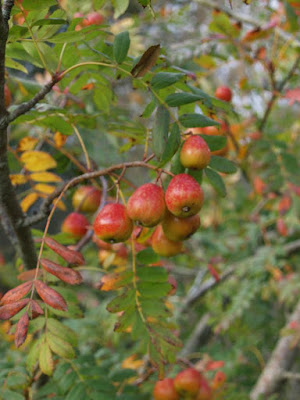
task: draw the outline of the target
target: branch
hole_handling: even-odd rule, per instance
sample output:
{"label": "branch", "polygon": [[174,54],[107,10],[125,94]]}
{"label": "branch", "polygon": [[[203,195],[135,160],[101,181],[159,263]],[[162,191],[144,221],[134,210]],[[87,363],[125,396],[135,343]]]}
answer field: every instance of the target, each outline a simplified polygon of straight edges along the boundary
{"label": "branch", "polygon": [[32,99],[18,106],[13,112],[9,114],[8,121],[9,123],[13,121],[20,116],[28,112],[51,91],[53,87],[60,79],[59,75],[54,75],[51,81],[44,86]]}
{"label": "branch", "polygon": [[43,203],[38,214],[34,216],[27,217],[24,221],[20,221],[20,226],[31,226],[47,217],[50,213],[51,207],[53,200],[57,197],[63,192],[66,187],[71,188],[77,185],[86,180],[93,179],[103,176],[111,174],[115,170],[140,167],[146,168],[160,172],[160,171],[168,174],[172,174],[167,171],[158,168],[144,161],[134,161],[132,162],[127,162],[111,166],[105,169],[100,170],[83,174],[76,177],[67,182],[64,183],[47,197]]}
{"label": "branch", "polygon": [[[297,350],[297,346],[292,346],[293,336],[291,335],[280,338],[270,358],[250,395],[250,400],[259,400],[260,398],[264,398],[276,392],[280,384],[286,377],[286,371],[289,370],[292,365],[295,354]],[[290,322],[293,321],[300,323],[300,302],[298,302],[294,311],[288,320],[286,327],[288,327]]]}
{"label": "branch", "polygon": [[192,353],[196,350],[198,346],[201,341],[202,337],[205,337],[209,329],[208,322],[210,318],[210,314],[206,312],[202,317],[197,324],[195,328],[192,332],[188,340],[182,349],[179,354],[180,357],[185,357]]}
{"label": "branch", "polygon": [[265,111],[264,115],[259,125],[259,130],[263,130],[266,124],[268,118],[272,110],[272,108],[275,103],[275,102],[284,88],[286,84],[291,78],[296,71],[299,65],[300,61],[300,55],[298,55],[295,61],[287,75],[278,85],[276,89],[276,91],[274,91]]}

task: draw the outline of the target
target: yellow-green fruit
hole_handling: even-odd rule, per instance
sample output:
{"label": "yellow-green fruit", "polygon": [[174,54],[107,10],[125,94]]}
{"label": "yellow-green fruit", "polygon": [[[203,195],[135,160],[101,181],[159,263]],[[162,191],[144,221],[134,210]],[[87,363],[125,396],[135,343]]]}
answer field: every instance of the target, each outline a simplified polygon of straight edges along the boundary
{"label": "yellow-green fruit", "polygon": [[198,169],[202,169],[206,168],[210,161],[211,152],[207,144],[204,139],[200,136],[196,135],[192,135],[186,139],[184,143],[180,152],[180,161],[182,165],[186,168]]}
{"label": "yellow-green fruit", "polygon": [[97,211],[101,201],[101,191],[96,188],[92,186],[80,186],[73,195],[72,202],[74,209],[83,212],[93,212]]}
{"label": "yellow-green fruit", "polygon": [[162,223],[162,226],[165,236],[169,239],[173,241],[182,241],[187,239],[193,235],[197,231],[200,226],[200,217],[198,214],[187,218],[179,218],[175,216],[170,213],[168,213]]}
{"label": "yellow-green fruit", "polygon": [[174,256],[182,252],[183,250],[183,246],[182,242],[174,241],[170,240],[166,237],[164,233],[161,225],[159,225],[154,232],[151,240],[151,244],[154,251],[155,252],[160,255],[164,257],[169,257]]}

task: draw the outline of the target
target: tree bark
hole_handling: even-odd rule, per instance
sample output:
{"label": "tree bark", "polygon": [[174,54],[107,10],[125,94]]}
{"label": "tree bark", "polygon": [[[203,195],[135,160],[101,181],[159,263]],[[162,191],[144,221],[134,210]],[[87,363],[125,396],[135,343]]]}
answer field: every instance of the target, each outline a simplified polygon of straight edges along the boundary
{"label": "tree bark", "polygon": [[0,2],[0,211],[1,223],[12,244],[16,248],[20,255],[26,268],[31,268],[35,267],[37,260],[35,248],[30,228],[22,226],[22,222],[25,218],[17,198],[16,193],[10,181],[10,173],[7,154],[8,130],[8,113],[5,104],[5,94],[4,90],[5,82],[5,57],[6,43],[8,35],[8,21],[11,8],[11,2],[4,2],[2,9]]}

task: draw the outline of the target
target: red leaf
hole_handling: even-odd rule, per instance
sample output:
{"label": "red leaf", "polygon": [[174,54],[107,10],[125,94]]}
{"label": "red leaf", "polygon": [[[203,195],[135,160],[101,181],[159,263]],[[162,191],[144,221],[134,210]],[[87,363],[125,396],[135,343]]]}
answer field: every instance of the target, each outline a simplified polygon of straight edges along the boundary
{"label": "red leaf", "polygon": [[288,229],[283,219],[284,218],[278,218],[277,221],[276,225],[277,231],[281,236],[287,236],[288,234]]}
{"label": "red leaf", "polygon": [[284,196],[283,196],[278,205],[278,209],[279,213],[281,216],[285,214],[290,209],[292,202],[290,197],[286,195]]}
{"label": "red leaf", "polygon": [[32,286],[32,282],[26,282],[14,288],[9,291],[2,297],[1,302],[2,304],[6,304],[13,303],[19,300],[25,296],[26,295],[27,295],[30,290]]}
{"label": "red leaf", "polygon": [[225,365],[224,361],[220,360],[221,361],[208,361],[205,366],[205,370],[207,371],[216,369],[221,368]]}
{"label": "red leaf", "polygon": [[[34,280],[36,272],[36,269],[30,269],[32,270],[27,270],[21,273],[17,276],[18,280],[23,281],[30,281]],[[37,277],[40,277],[41,273],[39,270],[38,273]]]}
{"label": "red leaf", "polygon": [[62,245],[53,239],[48,237],[45,240],[45,244],[51,249],[63,258],[69,263],[71,264],[84,265],[85,261],[81,253],[74,250],[72,250]]}
{"label": "red leaf", "polygon": [[21,346],[25,341],[27,336],[29,323],[29,320],[27,312],[25,312],[18,322],[16,326],[15,339],[15,345],[17,348]]}
{"label": "red leaf", "polygon": [[296,102],[300,102],[300,87],[293,89],[291,89],[287,90],[283,97],[289,99],[289,105],[293,105]]}
{"label": "red leaf", "polygon": [[17,302],[8,304],[1,307],[0,308],[0,320],[7,320],[14,316],[26,306],[30,300],[31,299],[26,298],[18,301]]}
{"label": "red leaf", "polygon": [[208,264],[208,269],[210,273],[216,280],[216,281],[220,281],[220,277],[218,272],[217,271],[213,266],[212,264]]}
{"label": "red leaf", "polygon": [[73,270],[69,268],[63,267],[58,264],[47,259],[41,259],[41,264],[44,269],[51,274],[55,276],[61,280],[72,285],[78,284],[82,283],[82,277],[79,272]]}
{"label": "red leaf", "polygon": [[261,195],[265,192],[266,188],[266,184],[260,177],[256,176],[254,179],[253,183],[255,192],[256,194]]}
{"label": "red leaf", "polygon": [[213,389],[217,389],[218,388],[224,384],[226,380],[226,376],[224,372],[220,371],[217,371],[213,379],[212,387]]}
{"label": "red leaf", "polygon": [[35,280],[35,285],[37,292],[42,299],[43,299],[45,303],[54,308],[59,310],[66,311],[67,311],[68,308],[66,303],[63,297],[57,292],[53,289],[48,286],[44,283],[38,280],[36,282]]}
{"label": "red leaf", "polygon": [[44,312],[43,310],[37,301],[33,300],[31,302],[31,319],[37,318],[39,316],[44,314]]}

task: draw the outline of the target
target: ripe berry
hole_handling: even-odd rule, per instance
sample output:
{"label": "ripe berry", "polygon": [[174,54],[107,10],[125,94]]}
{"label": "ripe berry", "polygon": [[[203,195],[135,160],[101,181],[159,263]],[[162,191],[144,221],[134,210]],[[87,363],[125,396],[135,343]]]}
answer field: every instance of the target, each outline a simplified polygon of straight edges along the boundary
{"label": "ripe berry", "polygon": [[87,231],[89,226],[89,222],[84,215],[81,214],[76,212],[71,212],[66,218],[63,223],[61,228],[62,232],[67,233],[71,236],[77,239],[79,239],[85,235]]}
{"label": "ripe berry", "polygon": [[134,221],[136,221],[140,224],[147,227],[152,227],[158,224],[164,217],[166,210],[164,195],[163,189],[157,185],[151,183],[147,183],[138,188],[128,200],[127,209],[128,216]]}
{"label": "ripe berry", "polygon": [[193,368],[188,368],[178,373],[176,377],[174,379],[174,385],[176,390],[180,395],[185,396],[195,396],[199,390],[201,385],[202,376],[200,372]]}
{"label": "ripe berry", "polygon": [[203,169],[209,164],[210,160],[210,149],[205,141],[202,137],[197,135],[194,135],[187,138],[182,147],[180,154],[180,161],[182,165],[186,168]]}
{"label": "ripe berry", "polygon": [[158,254],[164,257],[169,257],[174,256],[182,252],[183,249],[182,242],[178,242],[172,241],[167,238],[164,233],[161,225],[159,225],[155,230],[152,236],[151,243],[153,250]]}
{"label": "ripe berry", "polygon": [[80,186],[75,192],[72,199],[72,203],[74,208],[75,209],[82,212],[95,212],[98,208],[100,204],[101,200],[101,191],[96,188],[92,186]]}
{"label": "ripe berry", "polygon": [[121,242],[125,241],[130,237],[133,230],[133,225],[132,220],[128,217],[125,206],[121,204],[115,203],[105,205],[103,208],[98,214],[95,219],[94,224],[94,231],[97,236],[104,241],[112,243]]}
{"label": "ripe berry", "polygon": [[201,385],[199,390],[197,394],[196,400],[211,400],[213,395],[213,392],[207,380],[203,377],[202,377],[201,381]]}
{"label": "ripe berry", "polygon": [[156,382],[155,386],[154,387],[153,394],[154,400],[179,400],[179,396],[174,387],[174,384],[173,379],[167,378]]}
{"label": "ripe berry", "polygon": [[166,191],[165,198],[166,203],[167,207],[172,214],[180,218],[185,218],[197,214],[200,210],[203,204],[204,198],[202,189],[195,179],[191,176],[187,174],[183,173],[177,175],[173,177]]}
{"label": "ripe berry", "polygon": [[216,97],[221,100],[228,102],[230,102],[232,98],[232,92],[230,88],[226,86],[220,86],[216,89],[215,93],[215,97]]}
{"label": "ripe berry", "polygon": [[168,213],[162,223],[162,227],[165,235],[169,240],[176,241],[182,241],[187,239],[197,231],[200,226],[200,218],[198,214],[190,217],[184,218],[179,218],[175,216],[170,213]]}
{"label": "ripe berry", "polygon": [[83,21],[83,23],[82,21],[83,26],[97,25],[101,25],[103,23],[104,19],[103,15],[97,12],[93,12],[89,13]]}

